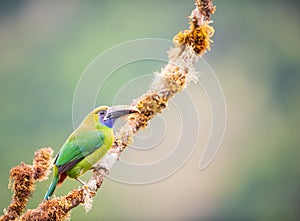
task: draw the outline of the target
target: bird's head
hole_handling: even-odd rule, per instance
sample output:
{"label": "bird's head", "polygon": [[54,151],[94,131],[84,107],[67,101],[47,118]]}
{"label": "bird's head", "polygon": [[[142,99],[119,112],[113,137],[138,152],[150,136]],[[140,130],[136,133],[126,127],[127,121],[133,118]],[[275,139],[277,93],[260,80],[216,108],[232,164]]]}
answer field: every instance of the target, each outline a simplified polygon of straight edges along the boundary
{"label": "bird's head", "polygon": [[110,107],[108,106],[101,106],[97,108],[93,111],[95,113],[93,114],[98,114],[100,123],[111,128],[112,128],[116,120],[120,117],[131,114],[136,113],[140,113],[140,112],[137,108],[133,106],[123,105],[117,105],[115,106]]}

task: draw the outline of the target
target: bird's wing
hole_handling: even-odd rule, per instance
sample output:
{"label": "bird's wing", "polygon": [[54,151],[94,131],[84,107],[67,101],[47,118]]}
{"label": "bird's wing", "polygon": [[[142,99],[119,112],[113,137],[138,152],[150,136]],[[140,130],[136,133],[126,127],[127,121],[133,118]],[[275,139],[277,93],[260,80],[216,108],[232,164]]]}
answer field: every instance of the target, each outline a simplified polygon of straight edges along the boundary
{"label": "bird's wing", "polygon": [[67,141],[63,146],[58,154],[58,155],[54,163],[58,166],[59,170],[59,174],[69,170],[70,169],[80,161],[88,155],[92,153],[97,149],[102,146],[102,145],[104,141],[104,135],[100,131],[94,130],[96,131],[82,131],[79,133],[75,133],[71,135]]}

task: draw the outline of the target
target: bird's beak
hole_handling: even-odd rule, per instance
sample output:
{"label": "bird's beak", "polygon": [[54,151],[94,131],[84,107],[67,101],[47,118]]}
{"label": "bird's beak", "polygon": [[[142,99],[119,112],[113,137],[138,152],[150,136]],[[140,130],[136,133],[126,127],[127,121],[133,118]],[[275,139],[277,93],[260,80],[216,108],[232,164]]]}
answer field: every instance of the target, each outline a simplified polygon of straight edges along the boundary
{"label": "bird's beak", "polygon": [[123,116],[135,113],[140,113],[140,112],[135,106],[121,105],[116,105],[118,106],[113,106],[109,108],[108,109],[105,118],[104,116],[104,120],[111,119],[116,119]]}

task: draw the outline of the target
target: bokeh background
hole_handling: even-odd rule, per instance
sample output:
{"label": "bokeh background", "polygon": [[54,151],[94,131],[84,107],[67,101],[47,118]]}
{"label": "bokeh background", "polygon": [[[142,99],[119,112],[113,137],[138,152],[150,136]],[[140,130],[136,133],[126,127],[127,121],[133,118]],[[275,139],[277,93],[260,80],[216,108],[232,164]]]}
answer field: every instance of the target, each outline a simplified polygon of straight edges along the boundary
{"label": "bokeh background", "polygon": [[[300,192],[299,108],[300,88],[300,34],[299,1],[281,1],[277,0],[253,1],[240,0],[224,1],[216,0],[217,10],[213,18],[216,31],[212,51],[206,54],[205,58],[216,73],[224,91],[227,107],[227,128],[221,150],[211,165],[203,171],[198,171],[198,165],[209,129],[208,112],[205,106],[205,97],[192,86],[186,90],[197,98],[203,124],[198,144],[188,162],[176,173],[168,178],[152,184],[144,185],[133,185],[120,183],[107,179],[95,199],[92,210],[87,214],[81,206],[72,211],[72,220],[186,220],[190,221],[203,220],[299,220]],[[5,208],[9,203],[12,192],[7,189],[10,168],[22,161],[30,163],[36,149],[45,146],[51,146],[57,152],[69,133],[73,130],[72,119],[72,102],[75,89],[83,71],[92,60],[103,51],[125,41],[150,37],[170,39],[179,31],[187,28],[187,17],[193,8],[193,1],[165,0],[153,1],[9,1],[0,0],[0,151],[0,208]],[[163,64],[141,64],[123,71],[125,76],[128,71],[134,76],[151,73]],[[41,201],[50,181],[39,183],[28,208],[33,208]],[[109,88],[121,87],[112,82],[99,95],[99,103],[113,104],[114,95]],[[78,186],[78,182],[69,180],[56,191],[56,195],[61,195]],[[146,88],[137,84],[137,97]],[[166,129],[172,131],[176,126],[176,119],[171,126],[167,124]],[[133,94],[126,96],[122,93],[127,102],[134,98]],[[147,153],[139,161],[147,161]],[[157,145],[155,149],[163,149],[164,145]],[[134,160],[135,154],[127,157]],[[103,77],[99,71],[99,80]]]}

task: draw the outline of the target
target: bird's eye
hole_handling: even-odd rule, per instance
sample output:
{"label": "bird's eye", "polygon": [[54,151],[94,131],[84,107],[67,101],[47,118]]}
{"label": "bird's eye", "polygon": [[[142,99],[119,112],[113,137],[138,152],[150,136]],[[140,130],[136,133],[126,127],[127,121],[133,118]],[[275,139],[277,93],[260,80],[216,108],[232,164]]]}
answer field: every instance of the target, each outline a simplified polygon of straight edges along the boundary
{"label": "bird's eye", "polygon": [[106,113],[106,111],[104,110],[102,110],[98,113],[102,116],[104,116]]}

